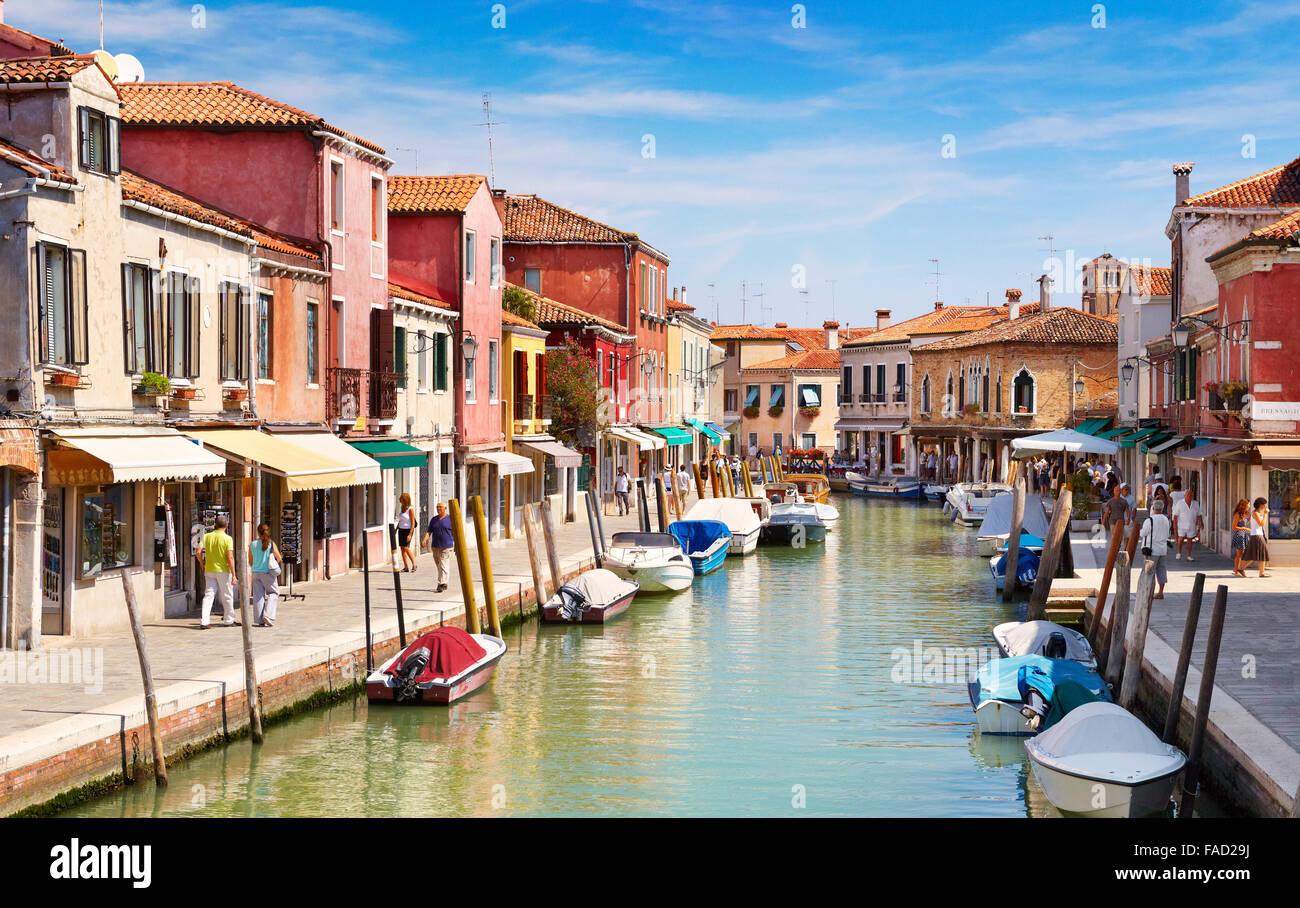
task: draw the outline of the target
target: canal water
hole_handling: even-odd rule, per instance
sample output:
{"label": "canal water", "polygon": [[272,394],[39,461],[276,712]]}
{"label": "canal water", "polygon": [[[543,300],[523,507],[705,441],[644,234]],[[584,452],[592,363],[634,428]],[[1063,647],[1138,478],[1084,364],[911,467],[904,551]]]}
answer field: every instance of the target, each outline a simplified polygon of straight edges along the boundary
{"label": "canal water", "polygon": [[840,497],[840,522],[825,543],[802,548],[762,547],[676,594],[640,595],[627,614],[605,627],[557,627],[528,622],[508,633],[509,650],[488,687],[451,708],[369,707],[363,696],[271,727],[260,749],[245,740],[170,767],[170,787],[134,786],[77,808],[70,815],[103,816],[799,815],[886,816],[1055,816],[1033,778],[1019,738],[978,738],[962,677],[947,677],[936,648],[990,647],[992,625],[1023,616],[1024,602],[1004,606],[995,596],[986,558],[976,557],[974,532],[950,526],[938,507]]}

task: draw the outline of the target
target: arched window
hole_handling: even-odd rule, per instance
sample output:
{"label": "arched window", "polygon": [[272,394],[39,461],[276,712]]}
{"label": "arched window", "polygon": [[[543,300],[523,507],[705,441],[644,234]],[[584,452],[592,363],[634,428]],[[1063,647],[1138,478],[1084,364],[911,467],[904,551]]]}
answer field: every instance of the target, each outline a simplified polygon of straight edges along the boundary
{"label": "arched window", "polygon": [[1035,413],[1036,397],[1035,380],[1026,368],[1022,368],[1013,381],[1014,413]]}
{"label": "arched window", "polygon": [[999,368],[996,385],[995,411],[999,413],[1003,412],[1003,401],[1002,397],[1003,387],[1003,382],[1001,368]]}
{"label": "arched window", "polygon": [[987,413],[990,409],[989,403],[990,395],[990,364],[987,358],[982,371],[982,410]]}
{"label": "arched window", "polygon": [[957,410],[964,410],[966,395],[966,379],[965,366],[963,365],[959,367],[958,386],[958,399],[956,403]]}
{"label": "arched window", "polygon": [[931,413],[931,390],[930,379],[927,372],[923,379],[922,388],[921,412],[926,413]]}

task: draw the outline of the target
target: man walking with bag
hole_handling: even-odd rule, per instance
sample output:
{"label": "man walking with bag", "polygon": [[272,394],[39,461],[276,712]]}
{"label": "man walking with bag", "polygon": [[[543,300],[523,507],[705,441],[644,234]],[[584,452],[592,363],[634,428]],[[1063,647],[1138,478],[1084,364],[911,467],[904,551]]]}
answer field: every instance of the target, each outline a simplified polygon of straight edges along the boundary
{"label": "man walking with bag", "polygon": [[1159,591],[1153,598],[1164,599],[1163,593],[1167,580],[1166,556],[1171,532],[1171,523],[1164,513],[1164,501],[1156,500],[1151,505],[1151,515],[1144,521],[1140,534],[1141,551],[1145,559],[1153,561]]}
{"label": "man walking with bag", "polygon": [[226,530],[229,520],[227,516],[220,514],[215,517],[214,529],[203,537],[201,557],[205,574],[205,591],[201,608],[201,629],[208,629],[214,600],[219,595],[224,615],[223,626],[236,626],[240,623],[234,619],[234,595],[237,582],[233,552],[233,541]]}
{"label": "man walking with bag", "polygon": [[427,547],[431,542],[438,578],[438,583],[435,592],[445,591],[448,586],[448,565],[450,552],[454,547],[454,538],[445,502],[439,501],[436,506],[436,513],[430,520],[421,544]]}

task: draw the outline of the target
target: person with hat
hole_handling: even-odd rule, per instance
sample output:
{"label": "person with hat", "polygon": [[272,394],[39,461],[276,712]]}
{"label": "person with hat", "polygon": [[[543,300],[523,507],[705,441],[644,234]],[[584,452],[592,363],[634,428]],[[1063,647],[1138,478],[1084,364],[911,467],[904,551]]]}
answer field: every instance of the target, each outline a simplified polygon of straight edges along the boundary
{"label": "person with hat", "polygon": [[1144,521],[1139,538],[1142,553],[1145,559],[1153,562],[1158,586],[1158,590],[1154,598],[1163,600],[1163,594],[1167,579],[1166,556],[1171,532],[1171,522],[1165,514],[1165,503],[1163,499],[1158,499],[1151,504],[1151,515]]}

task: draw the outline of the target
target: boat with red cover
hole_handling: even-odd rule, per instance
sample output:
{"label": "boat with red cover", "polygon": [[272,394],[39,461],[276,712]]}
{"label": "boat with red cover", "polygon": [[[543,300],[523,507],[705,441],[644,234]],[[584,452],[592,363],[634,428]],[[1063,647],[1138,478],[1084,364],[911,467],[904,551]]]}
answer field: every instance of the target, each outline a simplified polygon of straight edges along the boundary
{"label": "boat with red cover", "polygon": [[486,634],[470,634],[457,627],[441,626],[423,634],[373,672],[365,682],[369,701],[420,704],[450,704],[486,685],[506,648],[504,640]]}
{"label": "boat with red cover", "polygon": [[638,582],[621,578],[611,571],[597,568],[585,572],[559,589],[541,608],[541,619],[545,622],[583,623],[603,623],[625,612],[640,587]]}

